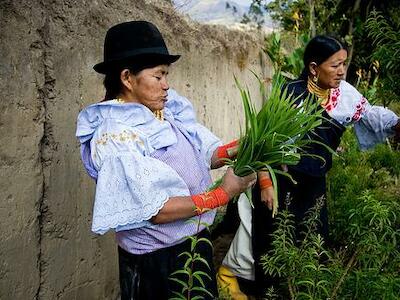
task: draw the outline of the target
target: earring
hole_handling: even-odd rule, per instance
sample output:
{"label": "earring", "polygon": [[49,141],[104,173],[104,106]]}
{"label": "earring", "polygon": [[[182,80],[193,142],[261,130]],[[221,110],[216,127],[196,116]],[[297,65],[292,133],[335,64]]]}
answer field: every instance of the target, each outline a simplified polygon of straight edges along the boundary
{"label": "earring", "polygon": [[312,81],[315,83],[319,82],[318,81],[318,77],[315,75],[313,75]]}

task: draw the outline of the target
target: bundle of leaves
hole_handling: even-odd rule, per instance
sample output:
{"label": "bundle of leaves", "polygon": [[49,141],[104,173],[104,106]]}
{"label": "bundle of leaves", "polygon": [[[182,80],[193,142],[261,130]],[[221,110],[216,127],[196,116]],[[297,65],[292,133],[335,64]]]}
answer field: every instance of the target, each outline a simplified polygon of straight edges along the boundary
{"label": "bundle of leaves", "polygon": [[[236,158],[232,160],[227,160],[227,164],[233,168],[236,175],[241,176],[245,176],[255,171],[269,171],[275,190],[275,200],[272,215],[275,215],[278,207],[276,178],[275,173],[291,176],[281,170],[281,165],[295,165],[299,162],[302,155],[308,155],[305,151],[308,144],[319,143],[305,136],[313,131],[322,122],[322,110],[319,105],[313,98],[309,97],[299,104],[297,99],[284,88],[284,78],[278,73],[273,77],[271,90],[268,95],[263,82],[256,75],[260,88],[260,94],[264,104],[258,113],[252,102],[248,88],[243,88],[236,79],[236,83],[240,91],[244,109],[245,117],[245,128],[241,135],[239,147]],[[251,193],[247,193],[251,202]]]}

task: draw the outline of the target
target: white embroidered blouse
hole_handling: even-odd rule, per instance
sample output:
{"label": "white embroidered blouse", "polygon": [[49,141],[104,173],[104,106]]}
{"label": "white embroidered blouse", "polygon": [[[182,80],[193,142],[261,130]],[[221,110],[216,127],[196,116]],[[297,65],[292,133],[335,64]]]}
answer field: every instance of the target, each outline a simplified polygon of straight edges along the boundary
{"label": "white embroidered blouse", "polygon": [[[81,143],[81,151],[84,164],[90,176],[97,179],[96,192],[93,211],[92,232],[103,234],[110,229],[121,230],[127,230],[149,225],[149,219],[155,216],[169,198],[175,196],[186,196],[190,195],[187,185],[174,169],[161,161],[150,156],[154,151],[177,143],[177,138],[169,122],[160,122],[146,106],[135,103],[121,103],[116,100],[111,100],[90,105],[78,115],[76,135]],[[191,143],[197,148],[209,167],[213,152],[221,143],[219,139],[207,129],[196,121],[194,110],[190,102],[170,88],[168,92],[168,100],[164,109],[164,117],[170,118],[184,127],[189,134]]]}
{"label": "white embroidered blouse", "polygon": [[363,95],[359,93],[355,87],[345,81],[341,81],[340,86],[337,88],[331,90],[329,102],[325,105],[325,109],[330,116],[344,126],[354,124],[355,132],[361,149],[364,150],[368,149],[383,141],[388,137],[394,134],[393,128],[399,120],[399,117],[392,111],[381,106],[371,105]]}

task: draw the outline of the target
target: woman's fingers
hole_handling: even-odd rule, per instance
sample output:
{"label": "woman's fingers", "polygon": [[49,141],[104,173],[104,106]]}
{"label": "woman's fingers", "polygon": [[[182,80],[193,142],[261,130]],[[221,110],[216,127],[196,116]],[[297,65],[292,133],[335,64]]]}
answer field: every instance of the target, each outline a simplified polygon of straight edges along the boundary
{"label": "woman's fingers", "polygon": [[268,209],[271,210],[272,210],[273,207],[274,193],[273,187],[269,187],[271,188],[268,188],[261,190],[261,201],[267,205]]}

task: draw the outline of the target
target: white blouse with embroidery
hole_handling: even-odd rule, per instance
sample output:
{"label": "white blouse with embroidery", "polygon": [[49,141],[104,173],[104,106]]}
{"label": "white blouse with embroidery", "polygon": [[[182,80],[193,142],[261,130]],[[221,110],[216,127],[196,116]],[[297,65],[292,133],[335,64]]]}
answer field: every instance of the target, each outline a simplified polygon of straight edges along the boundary
{"label": "white blouse with embroidery", "polygon": [[325,109],[330,116],[344,126],[354,124],[355,132],[361,149],[364,150],[368,149],[383,141],[388,137],[394,135],[393,127],[397,124],[399,118],[395,113],[388,109],[381,106],[377,106],[369,104],[366,98],[361,94],[350,84],[342,80],[338,88],[331,90],[330,98],[328,102],[325,106]]}
{"label": "white blouse with embroidery", "polygon": [[[177,138],[169,122],[160,122],[147,107],[136,103],[120,103],[114,99],[94,104],[84,109],[78,116],[76,134],[81,144],[81,151],[84,164],[90,176],[97,179],[96,192],[93,213],[92,232],[103,234],[110,229],[121,230],[133,229],[143,226],[149,225],[149,219],[157,214],[170,197],[190,195],[187,185],[174,169],[162,162],[150,156],[154,151],[177,143]],[[164,109],[164,116],[182,124],[189,134],[192,143],[203,157],[206,162],[210,165],[213,152],[221,144],[220,140],[207,129],[196,121],[194,110],[190,102],[170,88],[168,92],[168,100]]]}

